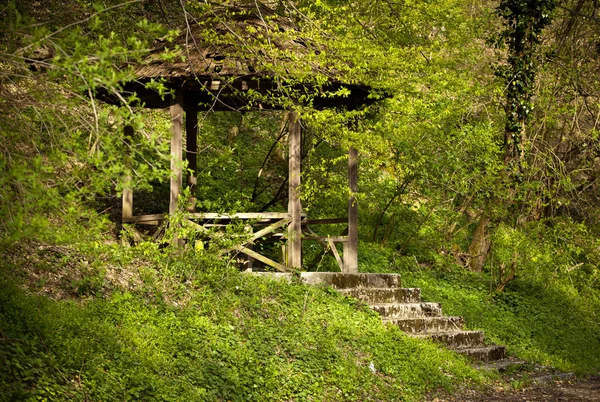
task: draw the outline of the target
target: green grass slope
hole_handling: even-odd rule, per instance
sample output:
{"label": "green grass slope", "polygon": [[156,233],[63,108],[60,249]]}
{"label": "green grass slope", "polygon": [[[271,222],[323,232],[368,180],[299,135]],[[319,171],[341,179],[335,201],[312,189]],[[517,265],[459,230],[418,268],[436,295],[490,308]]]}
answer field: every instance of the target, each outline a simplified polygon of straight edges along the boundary
{"label": "green grass slope", "polygon": [[[361,257],[360,270],[367,272],[392,272],[401,274],[403,286],[421,288],[422,300],[442,303],[444,314],[464,316],[468,330],[485,330],[485,337],[488,342],[506,346],[508,354],[534,363],[552,366],[561,370],[584,374],[595,374],[600,372],[600,289],[598,284],[597,247],[579,246],[571,239],[565,244],[554,244],[552,236],[538,236],[524,231],[523,237],[528,241],[518,248],[513,244],[496,244],[496,255],[503,252],[512,258],[516,251],[520,252],[519,266],[515,277],[500,291],[496,290],[497,276],[491,276],[489,263],[483,273],[472,272],[457,263],[453,256],[436,254],[435,261],[420,264],[415,256],[400,256],[391,249],[374,244],[362,243],[360,253]],[[567,237],[571,226],[561,227],[560,236]],[[593,245],[597,244],[594,236],[586,235],[584,240]],[[568,254],[571,249],[578,249],[576,257]],[[581,266],[581,272],[572,269]]]}
{"label": "green grass slope", "polygon": [[598,372],[600,368],[600,320],[598,315],[599,307],[598,301],[580,294],[575,288],[564,283],[550,285],[541,281],[519,279],[515,280],[500,293],[489,293],[489,277],[466,272],[458,273],[443,272],[431,270],[423,270],[415,272],[406,272],[403,276],[405,284],[421,288],[424,300],[442,302],[446,314],[464,315],[468,328],[485,330],[488,341],[507,346],[508,353],[529,361],[553,366],[566,371],[573,371],[580,374]]}
{"label": "green grass slope", "polygon": [[[288,284],[245,275],[205,255],[186,254],[173,258],[165,254],[130,250],[116,259],[85,256],[70,252],[45,264],[29,255],[3,261],[0,279],[0,400],[82,401],[86,400],[203,401],[318,401],[419,400],[428,390],[451,389],[458,384],[486,382],[483,375],[471,368],[462,357],[426,342],[411,339],[395,328],[383,326],[379,318],[365,306],[325,288],[309,287],[298,283]],[[48,293],[49,278],[61,276],[64,292]],[[66,281],[68,261],[78,261],[70,268],[75,276],[85,269],[85,276]],[[35,261],[28,274],[38,279],[28,282],[24,273],[25,260]]]}

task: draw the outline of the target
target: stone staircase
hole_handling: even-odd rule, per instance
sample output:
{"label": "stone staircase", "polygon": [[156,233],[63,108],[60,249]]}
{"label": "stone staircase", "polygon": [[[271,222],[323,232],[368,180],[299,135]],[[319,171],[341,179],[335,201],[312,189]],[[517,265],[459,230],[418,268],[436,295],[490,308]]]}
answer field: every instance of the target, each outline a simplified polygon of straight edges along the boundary
{"label": "stone staircase", "polygon": [[[415,337],[422,338],[428,338],[479,362],[494,362],[506,358],[505,347],[496,345],[486,346],[484,342],[484,331],[472,331],[464,330],[464,321],[462,317],[450,316],[443,316],[441,304],[421,301],[419,288],[402,288],[400,274],[367,274],[319,273],[303,272],[300,277],[306,284],[319,285],[330,285],[344,295],[362,300],[381,315],[383,321],[397,326],[403,331]],[[270,274],[269,276],[285,276],[290,274]]]}
{"label": "stone staircase", "polygon": [[[484,342],[484,331],[470,331],[464,330],[464,320],[461,316],[442,316],[442,307],[440,303],[422,302],[420,296],[420,288],[401,288],[401,276],[397,274],[352,274],[361,277],[370,278],[362,281],[356,279],[349,281],[331,278],[331,285],[341,293],[361,300],[368,304],[372,309],[381,315],[383,322],[398,326],[401,330],[415,337],[422,338],[428,338],[460,353],[465,355],[474,360],[483,362],[496,361],[505,358],[506,354],[505,347],[496,345],[486,346]],[[326,283],[328,278],[323,277]]]}

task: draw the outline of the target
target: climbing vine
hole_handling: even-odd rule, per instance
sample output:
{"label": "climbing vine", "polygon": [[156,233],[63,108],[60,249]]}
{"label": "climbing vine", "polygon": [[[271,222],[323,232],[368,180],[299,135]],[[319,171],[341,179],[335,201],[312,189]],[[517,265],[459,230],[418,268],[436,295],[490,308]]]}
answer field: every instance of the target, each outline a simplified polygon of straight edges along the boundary
{"label": "climbing vine", "polygon": [[498,14],[503,18],[504,29],[501,33],[497,44],[499,48],[507,48],[507,63],[496,68],[496,75],[505,82],[506,100],[506,122],[504,143],[505,149],[505,162],[512,165],[523,157],[523,142],[526,137],[526,123],[533,108],[532,95],[538,64],[535,55],[535,48],[540,42],[542,30],[551,23],[551,15],[556,5],[554,1],[542,0],[502,0],[497,9]]}

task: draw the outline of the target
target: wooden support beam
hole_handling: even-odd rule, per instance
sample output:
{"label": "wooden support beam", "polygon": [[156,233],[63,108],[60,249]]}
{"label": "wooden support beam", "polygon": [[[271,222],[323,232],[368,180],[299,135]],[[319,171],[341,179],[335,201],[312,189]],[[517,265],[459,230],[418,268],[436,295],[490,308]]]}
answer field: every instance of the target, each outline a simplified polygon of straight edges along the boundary
{"label": "wooden support beam", "polygon": [[165,218],[165,214],[152,214],[150,215],[145,215],[131,216],[123,219],[124,224],[125,223],[145,223],[161,221]]}
{"label": "wooden support beam", "polygon": [[287,268],[285,266],[274,261],[254,251],[242,246],[235,247],[235,249],[240,252],[245,254],[268,265],[277,269],[282,272],[287,272]]}
{"label": "wooden support beam", "polygon": [[170,111],[172,126],[171,149],[171,166],[170,193],[170,198],[169,215],[174,213],[178,210],[177,200],[182,191],[182,136],[183,114],[183,95],[181,91],[177,89],[175,97],[171,101]]}
{"label": "wooden support beam", "polygon": [[335,243],[330,239],[328,239],[328,245],[336,260],[341,271],[342,270],[344,265],[343,262],[339,254]]}
{"label": "wooden support beam", "polygon": [[302,226],[310,225],[329,224],[335,224],[346,223],[348,222],[348,218],[329,218],[325,219],[304,219],[302,222]]}
{"label": "wooden support beam", "polygon": [[355,195],[358,191],[358,151],[354,148],[349,148],[348,167],[348,181],[350,192],[348,203],[348,241],[344,243],[344,273],[358,273],[358,214],[357,201]]}
{"label": "wooden support beam", "polygon": [[212,213],[192,213],[187,216],[194,219],[209,220],[230,220],[234,219],[249,220],[279,220],[284,219],[291,218],[290,213],[266,212],[245,212],[241,213],[226,214]]}
{"label": "wooden support beam", "polygon": [[336,243],[346,243],[349,241],[348,236],[328,236],[308,235],[303,237],[303,240],[307,241],[311,240],[321,242],[325,242],[332,241]]}
{"label": "wooden support beam", "polygon": [[[246,270],[252,271],[254,263],[254,258],[246,253],[246,263],[245,261],[246,266]],[[254,233],[253,232],[253,229],[251,225],[246,225],[244,229],[246,229],[244,230],[250,234]],[[245,248],[253,251],[253,242],[245,243]]]}
{"label": "wooden support beam", "polygon": [[291,221],[288,219],[283,219],[271,225],[264,228],[253,234],[254,235],[243,244],[252,243],[257,240],[266,235],[271,233],[285,225],[289,223]]}
{"label": "wooden support beam", "polygon": [[[342,272],[344,271],[344,266],[343,261],[340,257],[336,248],[335,253],[330,244],[336,245],[333,239],[330,243],[328,238],[323,237],[319,236],[309,227],[305,225],[304,230],[311,236],[315,237],[313,240],[315,241],[323,248],[321,252],[316,255],[313,259],[308,265],[309,270],[311,270],[320,262],[321,262],[326,253],[329,252],[335,257],[339,267]],[[347,228],[345,228],[338,237],[347,239]],[[306,239],[306,236],[302,239]]]}
{"label": "wooden support beam", "polygon": [[[276,230],[289,223],[291,221],[288,219],[283,219],[267,227],[262,229],[255,233],[248,239],[244,241],[244,242],[235,247],[244,246],[250,244],[264,236],[268,235]],[[232,249],[224,250],[219,253],[220,255],[231,251],[233,248]]]}
{"label": "wooden support beam", "polygon": [[[130,173],[124,177],[123,191],[122,196],[122,222],[126,222],[126,218],[127,219],[133,216],[133,200],[132,177]],[[124,138],[125,142],[129,144],[133,137],[134,132],[132,126],[127,125],[124,129]],[[132,161],[131,160],[131,156],[127,155],[126,164],[128,168],[131,168]]]}
{"label": "wooden support beam", "polygon": [[289,122],[289,179],[288,212],[291,217],[291,222],[288,228],[288,256],[287,263],[288,267],[300,269],[302,265],[302,245],[301,232],[302,234],[301,221],[302,207],[300,199],[299,188],[301,184],[301,129],[299,117],[295,112],[289,112],[288,116]]}
{"label": "wooden support beam", "polygon": [[188,167],[191,172],[187,178],[187,183],[190,188],[190,192],[192,196],[190,200],[190,204],[188,207],[188,211],[193,212],[195,211],[196,198],[194,196],[195,185],[197,184],[197,155],[198,151],[197,142],[197,126],[198,120],[197,111],[186,111],[186,159],[188,163]]}
{"label": "wooden support beam", "polygon": [[[250,212],[248,213],[220,214],[218,213],[191,213],[187,215],[190,219],[214,221],[224,221],[237,219],[244,220],[255,220],[259,223],[269,222],[275,220],[290,219],[290,214],[286,213],[266,212],[255,213]],[[124,223],[139,223],[156,221],[160,221],[165,218],[165,214],[151,214],[147,215],[132,216],[124,219]]]}

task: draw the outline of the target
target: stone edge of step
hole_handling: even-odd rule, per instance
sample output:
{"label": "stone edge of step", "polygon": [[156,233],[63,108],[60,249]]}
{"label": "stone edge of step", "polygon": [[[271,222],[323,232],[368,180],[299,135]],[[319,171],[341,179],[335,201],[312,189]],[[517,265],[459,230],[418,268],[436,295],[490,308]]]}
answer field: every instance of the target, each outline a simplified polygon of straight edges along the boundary
{"label": "stone edge of step", "polygon": [[356,298],[363,301],[368,304],[393,303],[416,303],[421,302],[420,288],[404,288],[400,287],[392,288],[386,287],[388,288],[375,287],[367,288],[348,289],[337,289],[338,292],[345,296]]}
{"label": "stone edge of step", "polygon": [[311,285],[318,285],[322,284],[331,286],[338,290],[345,289],[362,289],[383,288],[396,289],[401,288],[401,274],[358,273],[306,272],[302,272],[300,275],[304,283]]}
{"label": "stone edge of step", "polygon": [[[470,358],[479,361],[498,361],[506,357],[506,350],[505,346],[497,345],[489,345],[487,346],[465,347],[453,349],[453,350]],[[501,358],[491,358],[498,354]]]}
{"label": "stone edge of step", "polygon": [[372,307],[392,307],[396,306],[400,307],[423,306],[423,305],[439,307],[441,310],[441,303],[437,302],[424,302],[420,301],[418,302],[397,302],[375,303],[367,303]]}
{"label": "stone edge of step", "polygon": [[369,306],[375,311],[381,315],[382,319],[426,318],[427,317],[443,317],[441,303],[425,302],[397,303],[369,303]]}
{"label": "stone edge of step", "polygon": [[[464,324],[464,318],[460,316],[424,316],[426,317],[403,318],[391,318],[393,319],[382,318],[383,323],[390,323],[394,325],[398,325],[401,323],[406,323],[409,321],[436,322],[440,322],[445,321],[445,322],[454,324],[456,327],[456,331],[439,331],[433,333],[450,333],[456,332],[463,331],[462,327]],[[434,334],[432,333],[426,333],[429,335]]]}
{"label": "stone edge of step", "polygon": [[516,359],[512,357],[508,356],[503,359],[495,361],[482,362],[476,366],[478,368],[482,370],[491,371],[495,370],[499,372],[503,372],[507,370],[511,367],[523,366],[529,363],[524,360]]}

